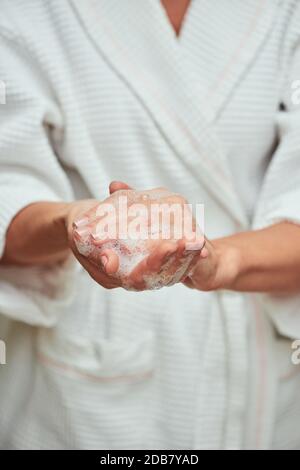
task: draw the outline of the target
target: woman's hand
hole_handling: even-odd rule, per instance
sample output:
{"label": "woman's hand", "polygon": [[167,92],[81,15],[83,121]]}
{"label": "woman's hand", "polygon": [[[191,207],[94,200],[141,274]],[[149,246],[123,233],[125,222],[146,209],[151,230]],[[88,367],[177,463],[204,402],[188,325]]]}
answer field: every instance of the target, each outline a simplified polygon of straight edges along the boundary
{"label": "woman's hand", "polygon": [[184,280],[185,284],[190,287],[205,291],[223,289],[244,292],[257,292],[274,293],[278,295],[283,295],[299,293],[300,289],[300,228],[298,224],[287,222],[281,222],[260,230],[242,232],[206,243],[205,252],[202,252],[203,259],[198,259],[193,273]]}
{"label": "woman's hand", "polygon": [[238,273],[239,267],[239,253],[235,247],[223,240],[221,241],[218,240],[211,242],[206,239],[205,246],[192,271],[182,282],[188,287],[204,291],[212,291],[214,290],[230,288],[229,286],[233,285]]}

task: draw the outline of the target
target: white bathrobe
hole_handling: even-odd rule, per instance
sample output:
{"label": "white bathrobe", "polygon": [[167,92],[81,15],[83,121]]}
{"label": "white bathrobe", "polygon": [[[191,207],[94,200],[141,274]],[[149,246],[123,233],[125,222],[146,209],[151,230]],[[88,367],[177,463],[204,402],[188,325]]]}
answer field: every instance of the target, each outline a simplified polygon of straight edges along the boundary
{"label": "white bathrobe", "polygon": [[[211,239],[246,229],[264,227],[282,219],[300,222],[300,106],[296,88],[300,75],[300,1],[294,0],[193,0],[177,39],[159,0],[0,0],[0,79],[6,84],[6,104],[0,104],[0,255],[3,251],[7,227],[17,212],[29,203],[90,197],[105,198],[109,181],[120,179],[139,189],[164,186],[184,195],[192,203],[205,203],[206,236]],[[60,267],[0,268],[0,338],[7,342],[7,364],[0,366],[0,448],[32,449],[105,449],[150,448],[189,449],[300,448],[300,366],[291,364],[292,340],[300,338],[300,296],[279,297],[231,292],[204,293],[179,285],[153,292],[133,293],[120,289],[109,291],[94,283],[78,264],[71,261]]]}

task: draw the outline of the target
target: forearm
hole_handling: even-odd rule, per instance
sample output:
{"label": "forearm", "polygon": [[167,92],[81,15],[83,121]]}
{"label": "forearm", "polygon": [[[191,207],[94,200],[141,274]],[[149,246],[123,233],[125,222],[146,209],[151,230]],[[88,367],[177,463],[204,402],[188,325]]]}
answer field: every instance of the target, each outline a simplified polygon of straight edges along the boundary
{"label": "forearm", "polygon": [[223,288],[238,291],[286,293],[300,291],[300,226],[286,222],[274,225],[266,229],[241,233],[213,241],[212,245],[215,249],[218,262],[216,281],[218,288]]}
{"label": "forearm", "polygon": [[68,204],[51,202],[37,202],[26,207],[18,213],[12,221],[8,229],[6,237],[6,244],[3,256],[0,261],[0,264],[10,265],[11,264],[25,265],[38,264],[47,264],[62,261],[67,257],[69,252],[68,245],[67,232],[65,226],[65,220]]}

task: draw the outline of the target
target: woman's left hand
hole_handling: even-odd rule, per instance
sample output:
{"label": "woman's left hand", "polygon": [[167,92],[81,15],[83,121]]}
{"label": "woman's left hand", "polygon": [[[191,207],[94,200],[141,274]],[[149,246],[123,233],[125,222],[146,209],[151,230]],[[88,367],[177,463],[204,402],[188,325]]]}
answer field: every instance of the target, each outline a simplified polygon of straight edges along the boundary
{"label": "woman's left hand", "polygon": [[198,258],[194,269],[190,275],[183,282],[189,287],[205,291],[224,289],[242,292],[259,292],[281,294],[285,295],[299,293],[300,287],[300,231],[299,224],[288,222],[279,222],[263,229],[241,232],[225,237],[214,240],[210,242],[206,241],[205,250],[202,250],[202,258]]}
{"label": "woman's left hand", "polygon": [[205,245],[191,274],[190,274],[182,281],[187,287],[204,291],[210,291],[229,288],[233,283],[238,271],[238,252],[229,244],[223,241],[217,241],[210,242],[207,239]]}

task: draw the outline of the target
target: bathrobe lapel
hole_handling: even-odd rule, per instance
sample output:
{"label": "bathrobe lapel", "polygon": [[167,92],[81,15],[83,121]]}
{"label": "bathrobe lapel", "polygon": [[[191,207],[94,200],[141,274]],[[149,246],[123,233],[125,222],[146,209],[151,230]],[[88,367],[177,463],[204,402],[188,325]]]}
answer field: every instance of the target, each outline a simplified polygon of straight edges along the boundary
{"label": "bathrobe lapel", "polygon": [[[202,65],[206,61],[209,71],[198,78],[204,82],[205,90],[204,100],[213,109],[212,118],[216,119],[232,95],[239,81],[243,78],[243,74],[251,67],[253,61],[262,49],[264,41],[271,32],[277,6],[280,0],[224,0],[220,2],[216,0],[195,0],[191,5],[189,13],[191,26],[184,29],[181,42],[186,50],[191,49],[194,56],[194,63],[198,62]],[[197,48],[200,43],[204,47]],[[201,28],[197,27],[201,22]],[[199,65],[197,71],[199,72]]]}
{"label": "bathrobe lapel", "polygon": [[[147,1],[133,0],[122,2],[115,2],[111,0],[70,0],[76,12],[95,46],[104,59],[124,81],[144,106],[173,149],[175,157],[181,159],[187,170],[197,176],[199,181],[235,221],[237,227],[244,228],[248,226],[248,221],[233,184],[228,164],[214,126],[214,122],[229,98],[250,60],[258,51],[271,26],[275,1],[269,0],[250,0],[246,2],[235,0],[222,0],[222,6],[227,8],[224,20],[224,32],[220,31],[216,38],[216,42],[225,40],[229,33],[234,38],[231,49],[221,58],[220,74],[215,79],[210,90],[202,84],[201,76],[197,81],[191,79],[193,66],[185,54],[185,42],[189,33],[193,33],[189,28],[195,27],[195,21],[205,21],[201,14],[200,2],[194,2],[184,24],[182,38],[177,39],[158,0]],[[234,28],[236,11],[239,11],[240,20],[245,23],[242,28]],[[205,46],[207,57],[214,56],[213,44]],[[251,22],[243,20],[243,13],[249,19],[249,9],[253,10]],[[211,15],[213,2],[205,0]],[[213,13],[217,14],[216,4]]]}

